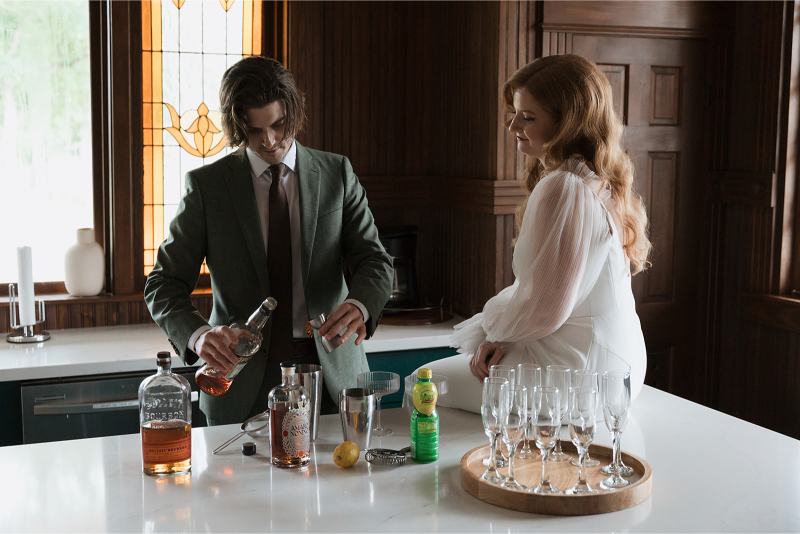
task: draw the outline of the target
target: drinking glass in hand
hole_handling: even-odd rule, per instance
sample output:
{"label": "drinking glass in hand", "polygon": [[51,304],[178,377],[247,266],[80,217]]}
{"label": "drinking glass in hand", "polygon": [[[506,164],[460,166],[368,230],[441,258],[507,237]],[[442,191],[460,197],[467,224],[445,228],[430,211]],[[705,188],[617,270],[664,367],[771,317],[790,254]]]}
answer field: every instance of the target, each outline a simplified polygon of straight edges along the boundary
{"label": "drinking glass in hand", "polygon": [[522,363],[517,365],[516,374],[516,379],[518,384],[527,388],[527,395],[528,399],[527,404],[528,408],[527,419],[525,427],[525,435],[522,442],[522,446],[516,451],[516,457],[522,459],[535,459],[540,455],[533,447],[532,431],[530,426],[531,416],[531,412],[533,405],[533,388],[542,385],[541,367],[534,363]]}
{"label": "drinking glass in hand", "polygon": [[560,436],[561,416],[561,391],[557,388],[548,386],[534,387],[534,406],[532,412],[531,422],[535,441],[542,454],[542,476],[540,484],[535,488],[527,490],[541,494],[563,494],[563,492],[551,484],[549,480],[548,460],[550,453]]}
{"label": "drinking glass in hand", "polygon": [[399,391],[400,385],[400,378],[398,373],[380,371],[366,372],[357,375],[357,384],[359,388],[373,389],[377,403],[375,412],[376,420],[376,425],[372,430],[372,436],[389,436],[394,432],[390,429],[381,427],[380,406],[381,397],[386,394],[391,394]]}
{"label": "drinking glass in hand", "polygon": [[621,476],[621,456],[620,437],[626,426],[630,401],[630,374],[622,371],[606,371],[603,376],[603,398],[604,416],[606,425],[613,436],[613,458],[611,466],[611,476],[600,483],[601,487],[608,490],[621,488],[631,484]]}
{"label": "drinking glass in hand", "polygon": [[[568,409],[568,392],[571,385],[571,371],[568,367],[561,365],[549,365],[546,369],[546,385],[555,387],[562,392],[561,405],[561,420],[565,420]],[[562,451],[560,441],[557,439],[555,449],[550,456],[550,461],[570,461],[572,457]]]}
{"label": "drinking glass in hand", "polygon": [[491,483],[501,483],[505,478],[497,472],[497,466],[495,461],[496,455],[498,438],[501,434],[500,423],[502,412],[501,408],[502,398],[502,386],[509,383],[505,378],[484,378],[481,411],[482,421],[486,435],[489,437],[491,450],[488,458],[489,462],[489,468],[479,477]]}
{"label": "drinking glass in hand", "polygon": [[[595,389],[597,393],[595,396],[596,401],[595,410],[595,415],[599,404],[600,396],[599,379],[597,371],[590,369],[575,369],[572,374],[572,387],[586,387]],[[600,464],[599,460],[591,458],[587,449],[585,461],[585,467],[593,467]],[[580,466],[579,458],[573,458],[571,463],[576,466]]]}
{"label": "drinking glass in hand", "polygon": [[527,421],[527,387],[515,384],[502,384],[501,389],[501,416],[500,420],[502,439],[508,448],[509,454],[509,465],[508,476],[501,486],[505,488],[522,490],[526,489],[517,482],[514,475],[514,461],[516,449],[519,443],[524,438]]}
{"label": "drinking glass in hand", "polygon": [[579,454],[579,480],[573,487],[566,491],[567,494],[586,494],[597,493],[598,490],[591,488],[586,481],[585,471],[588,454],[588,448],[594,437],[596,417],[597,392],[595,388],[582,387],[572,387],[569,393],[569,426],[571,439]]}

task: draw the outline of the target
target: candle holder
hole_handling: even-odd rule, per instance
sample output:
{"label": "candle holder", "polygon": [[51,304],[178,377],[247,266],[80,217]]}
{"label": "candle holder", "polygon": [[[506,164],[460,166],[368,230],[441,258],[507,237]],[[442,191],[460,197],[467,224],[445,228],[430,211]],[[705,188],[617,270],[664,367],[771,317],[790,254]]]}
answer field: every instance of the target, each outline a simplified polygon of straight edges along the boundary
{"label": "candle holder", "polygon": [[38,312],[39,320],[31,325],[20,325],[17,321],[17,311],[16,313],[17,297],[16,284],[9,284],[9,301],[10,325],[12,330],[22,329],[22,333],[11,333],[7,335],[7,341],[11,343],[31,343],[42,342],[50,339],[50,332],[44,331],[34,334],[34,325],[45,323],[45,308],[44,301],[38,300]]}

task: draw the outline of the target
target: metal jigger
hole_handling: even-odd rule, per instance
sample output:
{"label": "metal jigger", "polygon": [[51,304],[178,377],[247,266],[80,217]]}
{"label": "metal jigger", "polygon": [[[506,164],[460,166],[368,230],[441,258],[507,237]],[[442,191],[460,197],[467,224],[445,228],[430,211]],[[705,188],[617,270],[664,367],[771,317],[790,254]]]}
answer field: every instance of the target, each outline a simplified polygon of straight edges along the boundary
{"label": "metal jigger", "polygon": [[17,323],[17,316],[16,309],[17,299],[16,284],[9,284],[9,299],[10,325],[12,330],[22,329],[22,333],[12,333],[7,335],[7,341],[11,343],[31,343],[42,342],[50,339],[50,334],[46,330],[39,333],[34,333],[34,325],[45,323],[45,308],[44,301],[38,300],[38,310],[39,320],[32,325],[21,325]]}

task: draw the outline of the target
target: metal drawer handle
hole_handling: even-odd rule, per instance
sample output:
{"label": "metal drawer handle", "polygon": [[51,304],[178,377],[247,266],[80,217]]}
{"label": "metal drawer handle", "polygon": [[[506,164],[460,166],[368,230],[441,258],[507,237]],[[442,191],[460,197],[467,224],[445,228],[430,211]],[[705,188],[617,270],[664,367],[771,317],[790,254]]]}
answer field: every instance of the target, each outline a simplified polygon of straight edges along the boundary
{"label": "metal drawer handle", "polygon": [[[132,409],[138,409],[138,399],[130,399],[132,400],[111,401],[107,402],[70,404],[66,403],[54,403],[38,405],[34,406],[34,415],[50,415],[73,414],[92,413],[116,411]],[[193,403],[199,400],[199,393],[194,390],[191,394],[191,400]]]}

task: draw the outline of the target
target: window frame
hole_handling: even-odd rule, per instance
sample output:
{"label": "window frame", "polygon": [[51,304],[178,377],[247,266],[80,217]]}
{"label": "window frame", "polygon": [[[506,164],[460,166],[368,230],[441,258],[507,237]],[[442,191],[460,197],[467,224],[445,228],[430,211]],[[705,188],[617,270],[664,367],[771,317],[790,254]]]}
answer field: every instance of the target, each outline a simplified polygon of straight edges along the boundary
{"label": "window frame", "polygon": [[[112,300],[142,293],[146,278],[144,274],[143,185],[142,82],[141,1],[116,2],[111,0],[87,0],[90,20],[90,70],[92,127],[93,221],[96,241],[103,247],[105,259],[105,280],[103,292],[96,298]],[[262,14],[262,54],[287,62],[288,1],[263,1]],[[35,282],[34,289],[36,296],[49,296],[45,300],[67,297],[64,281]],[[197,286],[204,294],[210,287],[210,275],[202,274]],[[0,297],[8,297],[8,284],[0,284]]]}
{"label": "window frame", "polygon": [[800,300],[800,209],[800,150],[800,55],[797,51],[800,44],[800,4],[795,3],[784,8],[792,15],[785,23],[791,25],[785,31],[781,89],[784,93],[780,106],[781,115],[779,137],[781,141],[778,148],[778,176],[783,178],[779,192],[778,198],[781,203],[777,220],[775,253],[777,258],[777,285],[775,293],[779,296]]}

